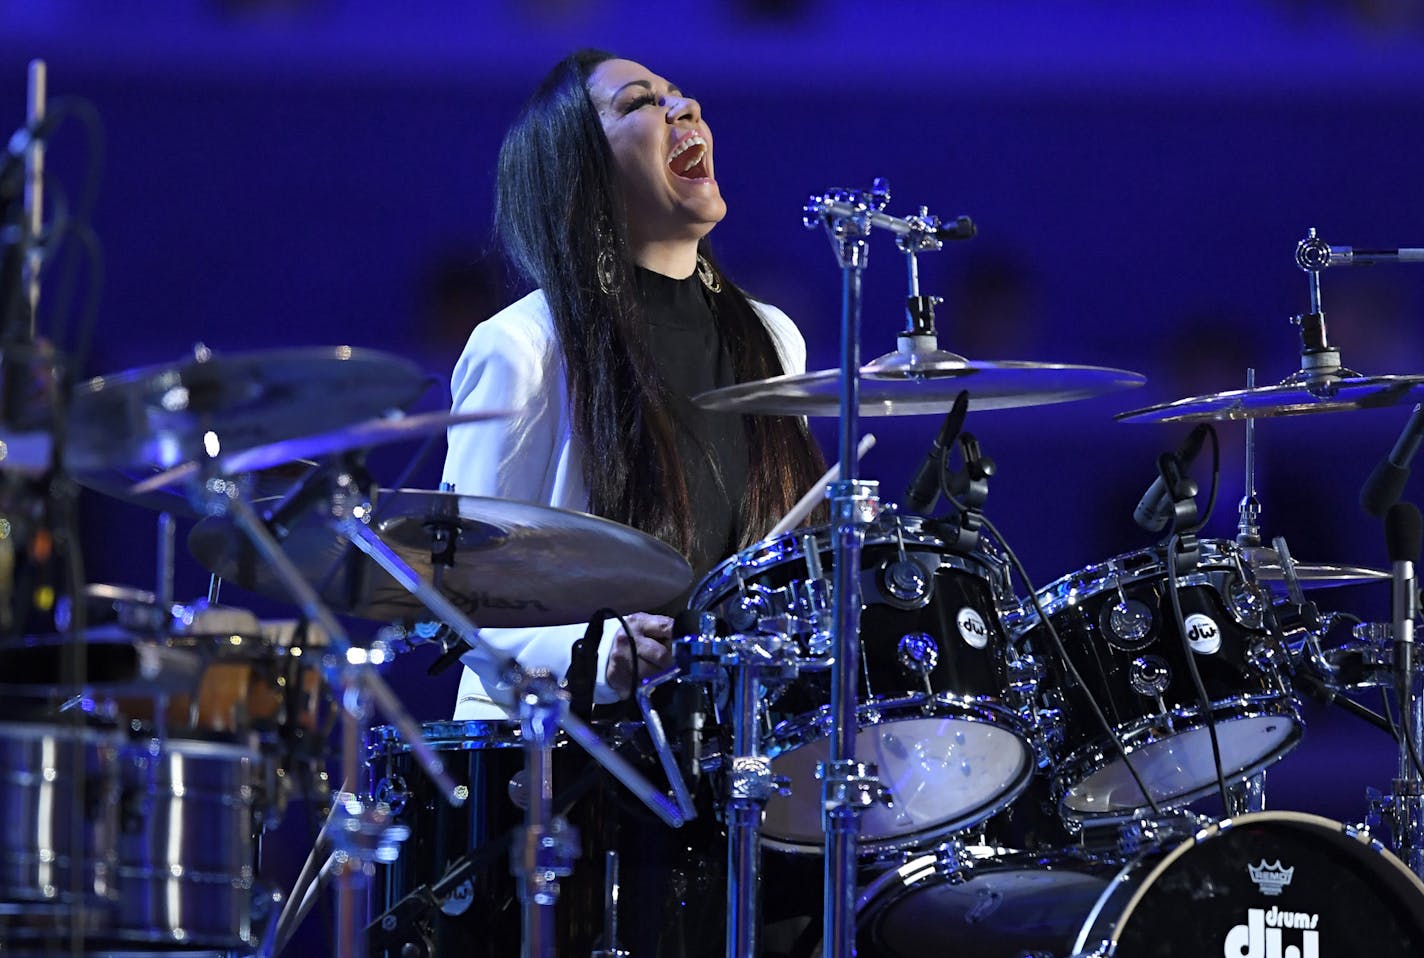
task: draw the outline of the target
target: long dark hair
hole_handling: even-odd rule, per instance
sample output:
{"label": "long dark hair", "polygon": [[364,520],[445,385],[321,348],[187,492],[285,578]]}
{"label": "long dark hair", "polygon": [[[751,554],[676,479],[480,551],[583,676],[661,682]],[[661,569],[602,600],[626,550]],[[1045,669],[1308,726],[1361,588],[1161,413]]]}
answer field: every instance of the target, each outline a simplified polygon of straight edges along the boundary
{"label": "long dark hair", "polygon": [[[694,541],[688,493],[678,452],[668,390],[651,359],[628,246],[625,210],[610,146],[586,88],[590,73],[613,54],[587,49],[568,56],[548,74],[505,137],[499,156],[496,225],[509,257],[522,275],[544,292],[557,331],[592,512],[650,533],[689,555]],[[765,534],[817,477],[825,464],[802,419],[794,417],[743,417],[753,476],[742,496],[742,546]],[[713,296],[720,336],[730,349],[737,382],[770,377],[784,372],[768,330],[745,293],[718,272],[722,289]],[[599,279],[599,252],[610,245],[615,254],[608,293]],[[704,237],[698,251],[714,263]]]}

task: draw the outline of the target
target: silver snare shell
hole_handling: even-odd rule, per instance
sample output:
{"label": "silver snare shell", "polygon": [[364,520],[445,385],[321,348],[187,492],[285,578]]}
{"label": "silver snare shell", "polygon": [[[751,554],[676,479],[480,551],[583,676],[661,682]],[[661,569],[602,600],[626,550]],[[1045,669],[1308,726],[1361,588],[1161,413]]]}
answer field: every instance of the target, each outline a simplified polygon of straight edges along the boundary
{"label": "silver snare shell", "polygon": [[[1030,696],[1017,672],[1001,617],[1014,604],[1003,559],[988,548],[958,549],[951,543],[958,530],[946,523],[885,511],[867,531],[862,553],[861,673],[856,760],[875,764],[892,802],[862,811],[860,849],[869,858],[914,848],[985,819],[1013,800],[1026,786],[1035,764],[1025,712]],[[789,635],[808,659],[827,655],[832,607],[832,545],[829,527],[795,531],[752,546],[718,566],[695,589],[688,607],[713,614],[738,632]],[[803,668],[797,681],[774,693],[763,751],[771,760],[773,773],[790,781],[791,795],[774,795],[767,803],[762,833],[766,846],[795,853],[820,854],[823,844],[816,765],[827,759],[831,721],[828,669]]]}

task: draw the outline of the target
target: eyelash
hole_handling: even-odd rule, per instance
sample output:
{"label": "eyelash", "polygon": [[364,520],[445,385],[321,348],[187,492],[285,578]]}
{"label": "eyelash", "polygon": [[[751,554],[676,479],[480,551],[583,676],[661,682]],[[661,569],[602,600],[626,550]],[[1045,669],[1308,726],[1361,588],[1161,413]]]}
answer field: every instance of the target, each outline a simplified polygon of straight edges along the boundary
{"label": "eyelash", "polygon": [[624,111],[625,115],[645,106],[657,104],[657,99],[651,92],[637,96],[626,104]]}

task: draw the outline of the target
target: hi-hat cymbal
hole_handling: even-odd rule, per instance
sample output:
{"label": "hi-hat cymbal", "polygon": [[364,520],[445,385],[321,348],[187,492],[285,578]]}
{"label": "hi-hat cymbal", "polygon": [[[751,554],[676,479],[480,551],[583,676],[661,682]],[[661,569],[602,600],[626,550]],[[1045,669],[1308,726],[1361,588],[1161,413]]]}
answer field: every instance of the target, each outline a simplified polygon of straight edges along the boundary
{"label": "hi-hat cymbal", "polygon": [[[450,533],[452,565],[439,565],[441,591],[480,627],[540,626],[582,622],[604,606],[623,613],[657,608],[679,595],[691,582],[691,569],[683,557],[661,541],[623,525],[586,514],[515,501],[422,490],[380,490],[375,500],[376,519],[370,528],[425,581],[434,583],[442,531]],[[400,622],[434,618],[401,585],[337,534],[323,516],[314,511],[290,521],[281,545],[298,569],[335,611],[377,621]],[[248,540],[229,519],[209,518],[197,523],[189,537],[189,549],[201,564],[226,580],[264,595],[286,600],[291,597],[273,569],[261,562]]]}
{"label": "hi-hat cymbal", "polygon": [[1385,407],[1424,401],[1424,375],[1366,377],[1350,375],[1309,380],[1298,376],[1276,385],[1235,390],[1188,398],[1118,414],[1115,418],[1121,422],[1138,423],[1194,422],[1276,417]]}
{"label": "hi-hat cymbal", "polygon": [[426,386],[426,376],[414,362],[383,353],[347,347],[316,347],[219,356],[203,349],[195,359],[96,377],[77,387],[72,400],[65,456],[66,467],[79,472],[93,473],[117,469],[163,469],[329,430],[338,424],[368,420],[413,402]]}
{"label": "hi-hat cymbal", "polygon": [[[949,411],[960,391],[969,391],[969,410],[1003,409],[1073,401],[1144,384],[1146,378],[1137,373],[1104,367],[1009,361],[1002,362],[972,361],[952,353],[937,351],[928,354],[890,353],[861,367],[859,413],[865,416],[914,415]],[[693,400],[699,405],[713,410],[780,415],[835,416],[840,414],[841,371],[825,370],[743,383],[703,393]]]}

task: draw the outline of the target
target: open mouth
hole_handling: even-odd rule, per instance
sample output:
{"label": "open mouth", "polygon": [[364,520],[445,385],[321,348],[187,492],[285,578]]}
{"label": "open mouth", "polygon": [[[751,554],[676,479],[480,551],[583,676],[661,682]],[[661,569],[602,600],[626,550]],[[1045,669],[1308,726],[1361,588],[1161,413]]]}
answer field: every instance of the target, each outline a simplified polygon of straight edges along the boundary
{"label": "open mouth", "polygon": [[673,174],[681,178],[692,179],[705,179],[711,174],[707,168],[708,148],[706,142],[699,134],[694,133],[683,138],[673,149],[668,159],[668,165]]}

